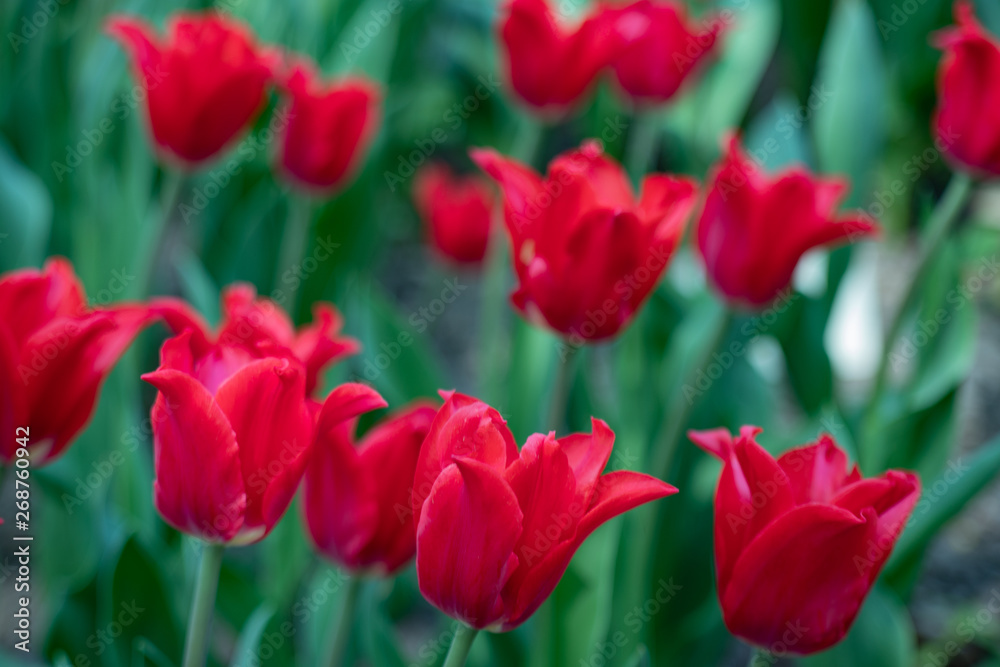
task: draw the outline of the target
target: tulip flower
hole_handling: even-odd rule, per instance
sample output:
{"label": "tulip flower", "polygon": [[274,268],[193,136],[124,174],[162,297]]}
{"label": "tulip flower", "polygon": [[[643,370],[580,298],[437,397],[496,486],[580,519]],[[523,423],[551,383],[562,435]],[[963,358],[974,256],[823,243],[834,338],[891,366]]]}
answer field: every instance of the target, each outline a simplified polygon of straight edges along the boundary
{"label": "tulip flower", "polygon": [[[259,355],[266,350],[216,343],[204,346],[196,330],[189,329],[163,343],[160,368],[141,377],[159,390],[152,411],[155,468],[154,505],[166,521],[176,529],[209,542],[236,545],[250,544],[265,537],[285,512],[301,480],[312,447],[315,421],[306,399],[306,369],[294,358]],[[317,424],[326,431],[362,412],[386,405],[377,393],[361,384],[345,384],[332,391],[318,411]]]}
{"label": "tulip flower", "polygon": [[696,25],[688,18],[685,5],[675,0],[637,0],[629,4],[612,10],[615,21],[622,23],[644,25],[644,30],[630,41],[613,62],[613,71],[620,88],[636,103],[662,103],[673,97],[693,71],[713,53],[722,24],[716,20],[705,21],[702,25]]}
{"label": "tulip flower", "polygon": [[92,309],[70,263],[66,259],[54,258],[47,261],[42,271],[27,269],[13,271],[0,277],[0,383],[5,387],[0,402],[0,430],[7,435],[0,445],[0,461],[10,463],[19,444],[14,439],[15,428],[26,427],[33,466],[43,465],[58,457],[85,427],[93,414],[103,382],[135,337],[151,320],[148,308],[134,304],[122,304],[111,307]]}
{"label": "tulip flower", "polygon": [[520,285],[511,297],[514,306],[529,319],[571,339],[591,341],[613,337],[632,319],[658,282],[680,241],[686,221],[696,202],[696,184],[688,179],[659,174],[646,176],[637,199],[621,166],[604,156],[598,143],[589,141],[579,149],[562,154],[551,162],[545,179],[529,168],[492,150],[475,149],[471,152],[474,161],[499,183],[503,191],[505,222],[513,244],[512,256]]}
{"label": "tulip flower", "polygon": [[130,56],[136,79],[146,92],[149,125],[154,143],[164,159],[188,168],[194,168],[215,157],[242,134],[266,104],[265,92],[279,61],[276,53],[260,49],[249,27],[218,12],[176,13],[168,24],[166,38],[161,38],[150,25],[140,19],[121,15],[112,17],[107,24],[107,33],[119,40]]}
{"label": "tulip flower", "polygon": [[711,177],[711,185],[697,226],[697,244],[711,282],[728,300],[754,308],[764,307],[790,284],[795,267],[802,255],[813,248],[852,241],[877,232],[877,225],[860,211],[837,218],[838,205],[848,188],[848,182],[839,178],[819,178],[799,166],[772,176],[765,174],[740,147],[736,137],[730,140],[727,152]]}
{"label": "tulip flower", "polygon": [[375,84],[360,78],[328,82],[319,78],[311,64],[302,60],[293,66],[283,83],[283,88],[289,99],[284,111],[287,119],[279,149],[278,168],[297,187],[311,193],[327,194],[346,184],[374,137],[379,124],[379,93]]}
{"label": "tulip flower", "polygon": [[223,319],[217,331],[213,331],[200,315],[182,300],[169,297],[153,299],[150,303],[151,311],[163,318],[168,327],[176,334],[191,330],[191,345],[196,355],[205,355],[217,344],[243,349],[255,356],[276,356],[297,359],[305,367],[305,386],[307,395],[312,395],[319,383],[321,373],[331,363],[358,352],[361,346],[354,339],[340,335],[343,323],[341,316],[333,305],[321,302],[314,305],[313,312],[315,322],[296,331],[287,315],[278,304],[268,298],[257,298],[254,287],[245,283],[235,283],[226,288],[222,295]]}
{"label": "tulip flower", "polygon": [[488,184],[476,177],[455,176],[444,164],[431,164],[419,170],[414,181],[413,194],[416,207],[428,230],[433,247],[445,258],[461,264],[479,264],[485,256],[490,236],[493,205],[493,195]]}
{"label": "tulip flower", "polygon": [[413,557],[416,550],[414,525],[410,515],[409,497],[420,449],[437,409],[428,403],[419,402],[392,414],[367,433],[359,443],[355,441],[356,420],[344,421],[319,430],[303,483],[303,505],[308,531],[318,550],[333,562],[353,572],[374,571],[385,577],[393,574]]}
{"label": "tulip flower", "polygon": [[957,0],[954,5],[956,25],[935,34],[934,44],[945,52],[938,71],[938,104],[933,124],[937,136],[936,147],[967,171],[1000,176],[1000,132],[995,121],[1000,108],[1000,42],[976,20],[974,5],[966,0]]}
{"label": "tulip flower", "polygon": [[610,14],[602,8],[593,9],[576,27],[564,26],[555,15],[547,0],[508,0],[503,7],[503,18],[500,29],[507,77],[520,100],[539,112],[563,112],[577,104],[592,86],[601,70],[608,66],[624,45],[624,40],[615,32],[615,24],[608,20]]}
{"label": "tulip flower", "polygon": [[876,478],[862,479],[856,465],[849,470],[847,456],[827,434],[815,443],[788,451],[776,460],[754,440],[761,429],[745,425],[736,438],[725,429],[688,433],[694,443],[724,461],[715,499],[714,531],[717,590],[726,625],[733,634],[765,649],[804,655],[827,649],[845,636],[907,522],[920,494],[920,479],[910,472],[890,471]]}
{"label": "tulip flower", "polygon": [[416,526],[418,583],[424,597],[442,611],[474,628],[501,632],[513,629],[528,619],[552,592],[579,546],[599,525],[632,508],[677,492],[672,486],[647,475],[626,471],[601,474],[611,454],[615,435],[602,420],[593,419],[591,434],[574,434],[556,440],[553,433],[532,435],[520,452],[505,422],[493,408],[468,396],[444,391],[445,403],[436,416],[421,449],[415,475],[412,503]]}

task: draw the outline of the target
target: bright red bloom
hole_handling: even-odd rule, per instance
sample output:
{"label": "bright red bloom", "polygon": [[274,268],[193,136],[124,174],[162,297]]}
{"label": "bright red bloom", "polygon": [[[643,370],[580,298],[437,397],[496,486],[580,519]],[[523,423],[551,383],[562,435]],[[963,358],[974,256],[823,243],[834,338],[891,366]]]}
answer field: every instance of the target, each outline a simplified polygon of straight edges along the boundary
{"label": "bright red bloom", "polygon": [[938,71],[938,105],[934,119],[938,148],[964,168],[993,175],[1000,175],[1000,126],[996,121],[1000,108],[1000,42],[980,24],[975,15],[973,3],[964,0],[957,0],[954,5],[956,25],[935,34],[934,44],[945,52]]}
{"label": "bright red bloom", "polygon": [[384,576],[391,575],[410,560],[416,551],[414,523],[410,515],[409,499],[419,451],[438,408],[426,402],[419,402],[392,414],[371,430],[359,443],[355,442],[356,419],[330,426],[319,423],[316,441],[303,484],[303,505],[307,528],[317,549],[338,565],[356,572],[373,570]]}
{"label": "bright red bloom", "polygon": [[514,90],[523,102],[540,111],[563,111],[577,103],[593,84],[601,70],[608,66],[624,45],[624,41],[617,33],[607,11],[600,8],[593,9],[574,29],[561,24],[546,0],[506,0],[503,11],[504,18],[500,29],[506,67],[506,75]]}
{"label": "bright red bloom", "polygon": [[783,651],[807,655],[827,648],[844,638],[920,496],[920,481],[914,473],[890,471],[877,478],[862,479],[856,465],[849,472],[847,456],[827,434],[815,443],[788,451],[776,460],[754,440],[761,429],[745,425],[736,439],[725,429],[688,433],[692,441],[724,462],[715,500],[714,530],[717,589],[727,628],[735,635],[766,649],[781,645]]}
{"label": "bright red bloom", "polygon": [[342,317],[333,305],[321,302],[313,306],[314,323],[302,327],[296,331],[287,315],[279,305],[270,299],[257,297],[254,287],[245,283],[233,283],[222,292],[223,319],[216,332],[183,300],[170,297],[153,299],[150,303],[150,311],[162,317],[173,332],[179,334],[188,329],[192,330],[191,343],[194,354],[198,356],[206,354],[217,344],[241,348],[256,357],[283,357],[300,361],[305,367],[305,384],[307,395],[312,395],[320,380],[320,375],[327,366],[360,350],[360,344],[352,338],[339,335],[343,325]]}
{"label": "bright red bloom", "polygon": [[688,217],[696,202],[696,184],[691,180],[653,173],[645,178],[637,201],[622,167],[602,154],[599,143],[587,142],[580,149],[564,153],[551,162],[545,179],[529,168],[492,150],[473,149],[472,159],[499,183],[504,193],[505,220],[513,245],[513,258],[520,285],[512,297],[513,305],[532,321],[546,324],[556,332],[589,341],[613,337],[628,323],[657,284],[681,238]]}
{"label": "bright red bloom", "polygon": [[443,392],[446,401],[434,420],[422,447],[414,478],[413,509],[417,525],[417,572],[420,590],[426,599],[445,613],[476,628],[507,632],[527,620],[552,592],[579,546],[600,525],[629,509],[676,492],[672,486],[646,475],[622,470],[601,475],[611,453],[615,435],[603,421],[594,418],[592,434],[574,434],[556,440],[553,433],[532,435],[520,452],[506,424],[495,410],[480,401],[457,393]]}
{"label": "bright red bloom", "polygon": [[238,138],[264,106],[266,88],[278,63],[277,55],[260,49],[250,28],[217,12],[175,14],[169,22],[165,39],[160,38],[152,27],[141,19],[125,16],[113,16],[107,24],[107,32],[120,41],[130,55],[136,78],[146,90],[149,122],[154,142],[165,158],[192,168],[212,158]]}
{"label": "bright red bloom", "polygon": [[848,188],[848,182],[839,178],[819,178],[799,166],[772,176],[765,174],[740,147],[735,136],[729,143],[727,153],[714,171],[709,192],[697,226],[697,243],[711,281],[720,292],[731,301],[761,308],[776,297],[791,281],[794,270],[801,256],[812,248],[848,241],[875,233],[878,226],[860,212],[837,218],[838,205]]}
{"label": "bright red bloom", "polygon": [[379,124],[379,93],[376,85],[362,78],[346,79],[330,82],[320,79],[309,62],[299,61],[285,78],[283,88],[289,99],[284,111],[286,122],[279,151],[279,168],[294,183],[305,190],[327,194],[347,182],[375,135]]}
{"label": "bright red bloom", "polygon": [[[301,479],[313,445],[314,416],[305,396],[306,370],[295,358],[258,355],[263,351],[221,343],[203,344],[196,329],[189,329],[165,342],[161,350],[161,364],[157,371],[141,376],[160,391],[152,409],[155,475],[154,504],[165,520],[176,529],[209,541],[239,545],[259,541],[272,529],[289,506]],[[386,405],[378,394],[364,385],[347,383],[332,391],[318,412],[317,423],[328,429],[365,411]]]}
{"label": "bright red bloom", "polygon": [[635,102],[664,102],[673,96],[696,67],[713,52],[722,24],[715,19],[696,26],[688,17],[685,5],[674,0],[638,0],[628,5],[611,9],[617,22],[646,26],[613,61],[613,70],[620,86]]}
{"label": "bright red bloom", "polygon": [[121,304],[114,307],[91,309],[71,264],[66,259],[54,258],[47,261],[42,271],[28,269],[13,271],[0,277],[0,383],[4,388],[0,406],[0,430],[6,434],[0,445],[0,461],[7,463],[13,460],[18,446],[13,437],[17,427],[28,427],[33,466],[41,465],[58,457],[84,428],[92,416],[103,381],[138,333],[151,319],[148,309],[136,304]]}
{"label": "bright red bloom", "polygon": [[457,176],[444,164],[431,164],[419,170],[414,180],[413,195],[416,207],[428,230],[433,245],[444,257],[459,263],[480,263],[485,256],[490,236],[494,195],[489,185],[476,176]]}

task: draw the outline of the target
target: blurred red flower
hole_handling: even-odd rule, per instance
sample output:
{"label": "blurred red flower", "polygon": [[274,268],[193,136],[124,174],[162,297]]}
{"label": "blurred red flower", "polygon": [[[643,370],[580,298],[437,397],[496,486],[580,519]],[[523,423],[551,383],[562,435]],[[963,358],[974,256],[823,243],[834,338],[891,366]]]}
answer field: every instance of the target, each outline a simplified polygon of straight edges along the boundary
{"label": "blurred red flower", "polygon": [[[176,529],[211,542],[238,545],[253,543],[266,536],[286,511],[300,482],[313,445],[314,413],[306,399],[306,370],[296,358],[267,356],[266,349],[202,341],[197,330],[191,328],[165,342],[161,350],[161,366],[141,378],[159,389],[151,414],[154,448],[154,504],[165,520]],[[326,428],[386,404],[376,392],[361,384],[344,384],[331,391],[315,418]]]}
{"label": "blurred red flower", "polygon": [[697,224],[697,244],[712,284],[730,301],[760,308],[772,301],[791,281],[795,267],[802,255],[812,248],[856,239],[877,232],[877,224],[860,212],[837,218],[837,208],[848,187],[846,180],[835,178],[819,178],[799,166],[772,176],[765,174],[740,147],[738,138],[730,139],[726,154],[714,170],[706,201]]}
{"label": "blurred red flower", "polygon": [[735,439],[725,428],[688,434],[700,447],[724,461],[716,495],[714,525],[717,590],[726,625],[733,634],[765,649],[805,655],[826,649],[844,637],[903,529],[920,495],[920,479],[910,472],[889,471],[877,478],[863,479],[856,465],[848,472],[847,455],[825,434],[816,443],[790,450],[776,460],[754,440],[761,429],[745,425]]}
{"label": "blurred red flower", "polygon": [[613,61],[614,74],[622,90],[637,103],[663,103],[674,95],[696,67],[713,53],[722,25],[718,19],[712,19],[696,24],[688,18],[685,4],[673,0],[638,0],[624,6],[613,6],[610,10],[615,21],[623,25],[618,33],[634,32],[628,26],[644,26]]}
{"label": "blurred red flower", "polygon": [[149,309],[137,304],[120,304],[112,307],[91,309],[71,264],[63,258],[50,258],[41,271],[30,269],[12,271],[0,277],[0,384],[5,388],[0,403],[0,429],[7,435],[0,445],[0,461],[8,463],[14,459],[18,444],[13,437],[17,427],[28,427],[33,467],[42,465],[58,457],[84,428],[93,414],[101,386],[110,371],[141,329],[151,321]]}
{"label": "blurred red flower", "polygon": [[438,408],[427,402],[418,402],[391,414],[366,434],[360,442],[355,441],[356,420],[342,421],[332,425],[319,423],[314,447],[305,475],[303,486],[303,507],[308,531],[318,550],[338,565],[356,572],[373,570],[383,576],[391,575],[411,559],[416,551],[414,523],[410,515],[409,497],[420,448]]}
{"label": "blurred red flower", "polygon": [[472,149],[473,160],[500,184],[503,191],[505,220],[513,245],[513,258],[520,285],[512,297],[513,305],[529,319],[572,339],[599,340],[616,335],[631,319],[657,284],[680,240],[688,217],[696,203],[696,183],[689,179],[659,174],[645,176],[638,200],[621,166],[604,156],[598,142],[587,142],[580,148],[560,155],[551,162],[545,179],[531,169],[492,150]]}
{"label": "blurred red flower", "polygon": [[1000,176],[1000,126],[996,121],[1000,108],[1000,42],[982,26],[976,18],[973,4],[965,0],[957,0],[953,6],[957,25],[941,31],[935,35],[934,44],[945,52],[938,71],[938,104],[933,123],[937,137],[936,147],[967,170]]}
{"label": "blurred red flower", "polygon": [[520,453],[502,417],[486,404],[458,393],[443,392],[446,402],[433,421],[417,462],[412,500],[417,529],[417,572],[420,590],[432,605],[475,628],[507,632],[527,620],[552,592],[579,546],[600,525],[629,509],[676,492],[672,486],[646,475],[622,470],[601,475],[611,453],[615,435],[602,420],[592,419],[593,432],[556,439],[552,433],[531,435]]}
{"label": "blurred red flower", "polygon": [[566,26],[554,13],[547,0],[508,0],[504,5],[500,33],[506,65],[506,75],[518,97],[525,103],[539,111],[563,112],[580,101],[600,73],[620,51],[626,42],[616,31],[610,12],[600,7],[593,9],[573,28]]}
{"label": "blurred red flower", "polygon": [[202,13],[176,13],[169,21],[166,38],[162,40],[150,25],[141,19],[125,16],[113,16],[107,23],[107,32],[120,41],[130,56],[136,77],[146,90],[149,123],[154,142],[164,158],[186,168],[195,168],[214,157],[240,136],[265,104],[265,92],[279,61],[277,53],[260,49],[250,28],[217,12],[210,11]]}
{"label": "blurred red flower", "polygon": [[313,66],[305,60],[299,60],[284,78],[282,86],[288,98],[284,111],[287,117],[279,150],[278,167],[293,184],[306,191],[317,194],[327,194],[347,183],[379,127],[379,108],[380,94],[375,84],[362,78],[344,79],[330,83],[320,79]]}
{"label": "blurred red flower", "polygon": [[433,247],[445,258],[461,264],[478,264],[484,259],[490,236],[494,196],[489,184],[478,177],[455,175],[445,164],[429,164],[418,171],[413,184],[413,196],[416,208],[427,228]]}
{"label": "blurred red flower", "polygon": [[319,302],[313,305],[314,323],[295,329],[287,315],[279,305],[270,299],[257,297],[254,287],[245,283],[233,283],[222,292],[223,319],[215,332],[193,308],[181,299],[165,297],[150,300],[150,310],[161,317],[172,331],[178,335],[188,329],[192,331],[190,344],[195,355],[204,355],[218,343],[243,349],[254,356],[284,357],[300,361],[304,365],[306,394],[311,396],[319,384],[321,372],[329,365],[360,350],[357,340],[340,335],[343,324],[342,316],[332,304]]}

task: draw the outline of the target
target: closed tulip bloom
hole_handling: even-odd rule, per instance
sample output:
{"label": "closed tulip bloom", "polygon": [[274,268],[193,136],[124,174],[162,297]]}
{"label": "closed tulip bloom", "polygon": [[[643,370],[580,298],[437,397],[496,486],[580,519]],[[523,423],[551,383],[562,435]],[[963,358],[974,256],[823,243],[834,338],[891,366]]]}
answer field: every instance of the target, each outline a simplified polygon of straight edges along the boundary
{"label": "closed tulip bloom", "polygon": [[416,208],[428,230],[433,247],[445,258],[460,264],[479,264],[485,256],[490,236],[493,205],[493,194],[488,183],[475,176],[457,176],[444,164],[431,164],[419,170],[414,180],[413,195]]}
{"label": "closed tulip bloom", "polygon": [[414,474],[421,445],[437,410],[429,403],[420,402],[393,413],[356,442],[355,433],[357,420],[342,421],[332,425],[319,423],[315,446],[303,482],[303,505],[308,531],[317,549],[334,563],[355,572],[374,572],[384,577],[393,574],[412,558],[416,551],[414,523],[411,516],[409,503]]}
{"label": "closed tulip bloom", "polygon": [[574,434],[556,440],[553,433],[531,435],[520,453],[505,423],[496,411],[480,401],[460,394],[442,393],[446,401],[433,422],[421,450],[414,479],[413,506],[417,527],[417,571],[419,587],[425,598],[443,612],[475,628],[501,632],[515,628],[528,619],[552,592],[578,548],[591,532],[610,519],[637,506],[677,492],[672,486],[646,475],[621,470],[601,475],[611,453],[615,435],[603,421],[594,418],[592,434]]}
{"label": "closed tulip bloom", "polygon": [[959,0],[953,5],[957,25],[936,33],[934,44],[945,52],[938,71],[938,104],[934,120],[937,148],[965,169],[978,173],[1000,175],[1000,128],[996,121],[1000,108],[1000,42],[980,24],[975,16],[973,3],[964,0]]}
{"label": "closed tulip bloom", "polygon": [[697,244],[711,282],[729,301],[754,308],[766,307],[790,282],[801,255],[814,248],[852,241],[877,232],[877,225],[860,211],[838,217],[839,203],[848,190],[848,182],[838,178],[820,178],[797,166],[772,176],[764,173],[741,148],[737,139],[733,138],[724,157],[712,174],[710,188],[697,226]]}
{"label": "closed tulip bloom", "polygon": [[283,110],[286,119],[278,155],[278,168],[293,184],[309,193],[328,194],[346,184],[364,155],[379,126],[379,93],[375,84],[360,78],[326,82],[318,76],[311,64],[301,60],[292,67],[282,86],[289,100]]}
{"label": "closed tulip bloom", "polygon": [[220,13],[211,11],[202,13],[177,13],[169,21],[166,37],[160,37],[152,27],[141,19],[125,16],[111,17],[106,30],[121,43],[129,54],[137,80],[146,90],[149,125],[155,145],[164,158],[188,168],[194,168],[216,156],[242,134],[265,105],[265,93],[279,60],[276,53],[262,50],[248,27]]}
{"label": "closed tulip bloom", "polygon": [[754,440],[761,429],[745,425],[736,438],[725,429],[688,433],[695,444],[724,461],[715,499],[714,532],[717,590],[727,628],[735,635],[755,645],[804,655],[827,649],[845,636],[908,520],[921,492],[919,478],[910,472],[890,471],[876,478],[862,479],[856,465],[849,470],[847,456],[827,434],[814,443],[789,451],[776,460]]}
{"label": "closed tulip bloom", "polygon": [[360,350],[357,340],[340,335],[343,324],[342,317],[333,305],[321,302],[313,306],[314,323],[296,329],[282,308],[270,299],[257,297],[254,287],[245,283],[234,283],[224,290],[222,296],[222,321],[215,332],[184,300],[168,297],[153,299],[150,303],[151,311],[163,318],[168,327],[176,334],[191,330],[191,345],[196,355],[205,354],[218,343],[243,349],[255,356],[276,356],[298,360],[304,366],[306,394],[311,396],[318,386],[322,373],[327,366]]}
{"label": "closed tulip bloom", "polygon": [[[189,329],[163,344],[160,368],[141,377],[159,390],[151,413],[154,447],[154,504],[165,520],[176,529],[211,542],[238,545],[253,543],[267,535],[287,509],[300,482],[312,448],[315,418],[305,398],[306,370],[293,358],[260,355],[244,346],[221,344],[202,345],[195,330]],[[345,384],[332,391],[318,411],[317,423],[328,429],[363,412],[386,405],[377,393],[361,384]]]}
{"label": "closed tulip bloom", "polygon": [[15,439],[15,428],[27,428],[32,466],[42,465],[58,457],[85,427],[93,414],[102,384],[119,358],[150,319],[148,308],[135,304],[122,304],[111,307],[92,309],[70,263],[66,259],[54,258],[47,261],[42,271],[27,269],[13,271],[0,276],[0,384],[5,388],[0,403],[0,429],[6,435],[0,443],[0,462],[11,463],[19,446]]}
{"label": "closed tulip bloom", "polygon": [[713,54],[721,25],[718,21],[703,21],[695,24],[688,16],[684,4],[671,0],[639,0],[613,10],[616,21],[646,25],[628,44],[614,60],[613,70],[620,88],[636,103],[662,103],[673,97],[698,65]]}
{"label": "closed tulip bloom", "polygon": [[645,178],[637,198],[621,166],[604,155],[598,143],[590,141],[577,150],[564,153],[550,163],[547,176],[543,178],[528,167],[491,150],[473,149],[472,159],[499,183],[503,191],[505,222],[513,244],[513,261],[520,285],[511,298],[514,306],[527,318],[569,338],[590,341],[610,338],[626,326],[658,283],[679,242],[697,196],[694,180],[653,173]]}
{"label": "closed tulip bloom", "polygon": [[520,100],[537,111],[560,113],[577,104],[592,86],[601,70],[607,67],[626,42],[617,34],[607,11],[599,7],[594,9],[575,27],[564,25],[555,15],[547,0],[507,0],[503,8],[503,18],[500,30],[507,77]]}

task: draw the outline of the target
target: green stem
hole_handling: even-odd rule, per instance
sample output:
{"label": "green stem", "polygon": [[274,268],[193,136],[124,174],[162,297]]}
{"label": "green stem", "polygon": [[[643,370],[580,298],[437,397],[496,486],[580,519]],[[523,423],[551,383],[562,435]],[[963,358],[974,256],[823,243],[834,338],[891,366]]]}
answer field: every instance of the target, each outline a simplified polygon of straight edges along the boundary
{"label": "green stem", "polygon": [[776,663],[774,656],[767,650],[757,647],[751,647],[751,651],[749,660],[748,667],[766,667]]}
{"label": "green stem", "polygon": [[544,131],[544,126],[534,118],[526,114],[521,116],[520,123],[510,152],[511,156],[530,167],[537,156]]}
{"label": "green stem", "polygon": [[361,577],[352,577],[348,580],[345,594],[344,601],[334,622],[333,631],[324,650],[324,658],[322,664],[331,667],[336,667],[343,664],[352,630],[358,596],[361,588],[362,581]]}
{"label": "green stem", "polygon": [[[858,455],[865,456],[870,448],[878,422],[878,406],[886,389],[892,350],[902,331],[907,315],[916,304],[920,288],[931,266],[931,260],[938,252],[942,243],[960,214],[972,192],[974,181],[969,175],[958,171],[953,177],[928,222],[920,248],[916,269],[889,327],[884,342],[882,358],[875,377],[872,393],[865,412],[862,424],[862,446]],[[877,460],[866,460],[868,466],[862,465],[866,472],[873,473],[881,462]]]}
{"label": "green stem", "polygon": [[[306,198],[293,195],[289,197],[287,214],[280,244],[278,257],[272,289],[280,288],[284,274],[295,267],[302,259],[306,248],[313,209],[313,202]],[[298,290],[290,292],[288,301],[284,305],[290,316],[294,319],[296,312],[297,296]]]}
{"label": "green stem", "polygon": [[171,221],[177,208],[186,178],[183,173],[170,169],[164,169],[160,192],[160,210],[154,220],[153,227],[144,235],[140,235],[139,247],[140,266],[144,268],[143,282],[141,286],[143,290],[143,295],[149,295],[152,290],[152,284],[154,272],[156,266],[157,252],[162,252],[167,232]]}
{"label": "green stem", "polygon": [[691,414],[697,402],[694,397],[685,397],[683,390],[685,386],[693,386],[697,379],[698,373],[709,364],[712,355],[724,341],[732,321],[732,312],[727,308],[719,318],[714,329],[704,338],[705,344],[697,352],[697,356],[683,384],[677,386],[670,401],[668,411],[653,442],[652,462],[648,469],[653,475],[657,475],[662,479],[667,479],[670,472],[670,466]]}
{"label": "green stem", "polygon": [[572,354],[560,354],[555,371],[555,376],[552,387],[547,420],[547,428],[551,431],[558,431],[565,423],[569,395],[572,383]]}
{"label": "green stem", "polygon": [[479,631],[463,624],[459,624],[454,636],[448,654],[442,667],[462,667],[465,663],[472,645]]}
{"label": "green stem", "polygon": [[626,169],[635,184],[639,184],[653,162],[658,148],[660,116],[655,110],[637,108],[633,116],[633,122],[628,135],[628,142],[625,154]]}
{"label": "green stem", "polygon": [[206,660],[209,634],[214,608],[220,570],[225,546],[221,544],[206,544],[202,548],[201,559],[188,626],[183,667],[204,667]]}

